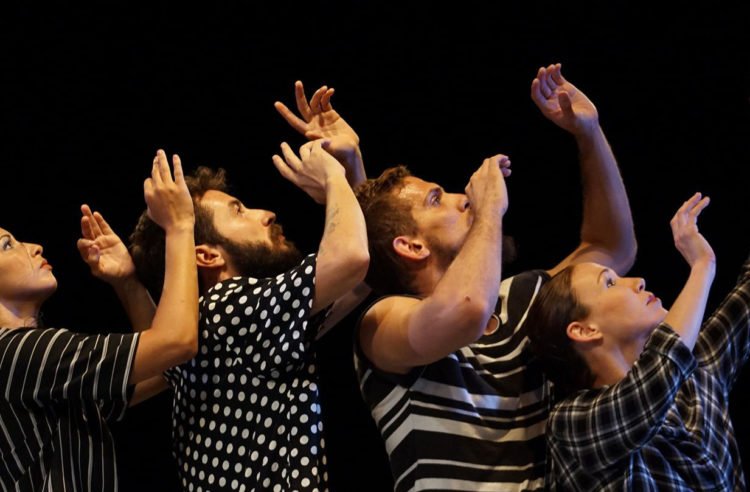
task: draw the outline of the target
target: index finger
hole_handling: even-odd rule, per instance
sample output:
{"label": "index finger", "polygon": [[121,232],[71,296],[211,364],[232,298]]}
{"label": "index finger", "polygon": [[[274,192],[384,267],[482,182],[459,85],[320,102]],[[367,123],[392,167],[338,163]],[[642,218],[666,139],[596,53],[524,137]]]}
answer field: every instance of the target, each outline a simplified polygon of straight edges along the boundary
{"label": "index finger", "polygon": [[297,131],[303,134],[306,132],[307,123],[298,117],[285,105],[282,102],[278,101],[273,104],[278,113]]}
{"label": "index finger", "polygon": [[[102,231],[99,226],[90,207],[86,204],[81,205],[81,211],[83,215],[81,222],[82,227],[82,231],[86,239],[94,239],[99,236],[102,235]],[[88,228],[84,231],[84,227]],[[89,235],[86,235],[87,231]]]}

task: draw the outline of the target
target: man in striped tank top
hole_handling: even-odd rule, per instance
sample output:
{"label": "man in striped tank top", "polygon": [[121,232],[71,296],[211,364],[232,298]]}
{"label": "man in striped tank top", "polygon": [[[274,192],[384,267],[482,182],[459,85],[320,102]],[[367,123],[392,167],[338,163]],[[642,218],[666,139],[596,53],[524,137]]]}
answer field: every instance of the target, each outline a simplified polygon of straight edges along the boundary
{"label": "man in striped tank top", "polygon": [[357,189],[367,223],[371,262],[366,282],[385,296],[366,309],[357,330],[355,358],[361,390],[385,442],[397,491],[426,490],[540,490],[544,488],[545,447],[543,434],[548,413],[545,378],[530,356],[523,320],[532,299],[549,276],[570,264],[588,261],[604,264],[618,272],[626,272],[635,260],[636,244],[627,196],[613,155],[598,122],[598,111],[588,98],[562,77],[559,64],[540,68],[531,86],[532,98],[546,117],[575,136],[579,148],[584,191],[584,209],[580,245],[553,269],[528,271],[501,281],[503,242],[502,218],[508,205],[504,179],[510,174],[510,160],[502,154],[486,159],[472,177],[464,193],[446,193],[441,186],[411,176],[404,167],[390,169]]}

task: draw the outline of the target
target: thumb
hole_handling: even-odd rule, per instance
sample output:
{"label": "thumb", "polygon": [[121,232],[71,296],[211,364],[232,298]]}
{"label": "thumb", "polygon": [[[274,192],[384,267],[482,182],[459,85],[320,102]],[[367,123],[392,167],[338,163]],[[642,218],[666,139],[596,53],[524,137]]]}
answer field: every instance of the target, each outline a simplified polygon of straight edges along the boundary
{"label": "thumb", "polygon": [[564,115],[569,116],[575,116],[572,109],[572,105],[569,94],[564,91],[558,92],[558,101],[562,110]]}
{"label": "thumb", "polygon": [[88,249],[87,258],[87,262],[90,264],[94,264],[98,263],[100,256],[100,252],[97,246],[93,245]]}
{"label": "thumb", "polygon": [[92,240],[84,239],[79,239],[77,242],[77,247],[82,257],[87,264],[94,264],[98,262],[99,258],[99,249]]}

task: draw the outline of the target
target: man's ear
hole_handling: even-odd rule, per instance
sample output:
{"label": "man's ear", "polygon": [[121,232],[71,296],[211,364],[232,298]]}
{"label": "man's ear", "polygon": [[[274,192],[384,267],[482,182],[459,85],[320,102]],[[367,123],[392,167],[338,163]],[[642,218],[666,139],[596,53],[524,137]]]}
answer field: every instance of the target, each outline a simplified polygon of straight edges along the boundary
{"label": "man's ear", "polygon": [[197,268],[221,268],[225,266],[226,261],[222,253],[222,250],[216,247],[204,244],[195,246]]}
{"label": "man's ear", "polygon": [[427,259],[431,253],[429,249],[423,240],[409,236],[398,236],[393,240],[392,245],[395,253],[404,258],[417,261],[421,261]]}
{"label": "man's ear", "polygon": [[575,342],[586,343],[601,340],[602,334],[597,325],[595,324],[579,321],[573,321],[567,327],[566,332],[568,337]]}

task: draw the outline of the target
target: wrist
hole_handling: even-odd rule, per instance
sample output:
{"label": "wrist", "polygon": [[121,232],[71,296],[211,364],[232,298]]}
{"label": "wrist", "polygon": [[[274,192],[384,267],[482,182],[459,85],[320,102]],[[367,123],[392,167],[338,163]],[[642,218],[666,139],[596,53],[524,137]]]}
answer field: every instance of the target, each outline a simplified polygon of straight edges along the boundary
{"label": "wrist", "polygon": [[133,272],[126,275],[122,277],[111,279],[109,282],[118,294],[125,294],[123,293],[131,292],[134,286],[140,283],[140,282],[134,270]]}
{"label": "wrist", "polygon": [[576,140],[580,150],[582,152],[596,145],[603,135],[603,131],[597,119],[596,119],[580,125],[571,132]]}
{"label": "wrist", "polygon": [[716,260],[714,256],[706,256],[696,259],[691,266],[691,273],[695,272],[695,273],[699,274],[708,275],[711,279],[715,275],[716,267]]}
{"label": "wrist", "polygon": [[190,217],[189,219],[183,219],[176,221],[164,228],[167,235],[171,235],[194,234],[194,218]]}

